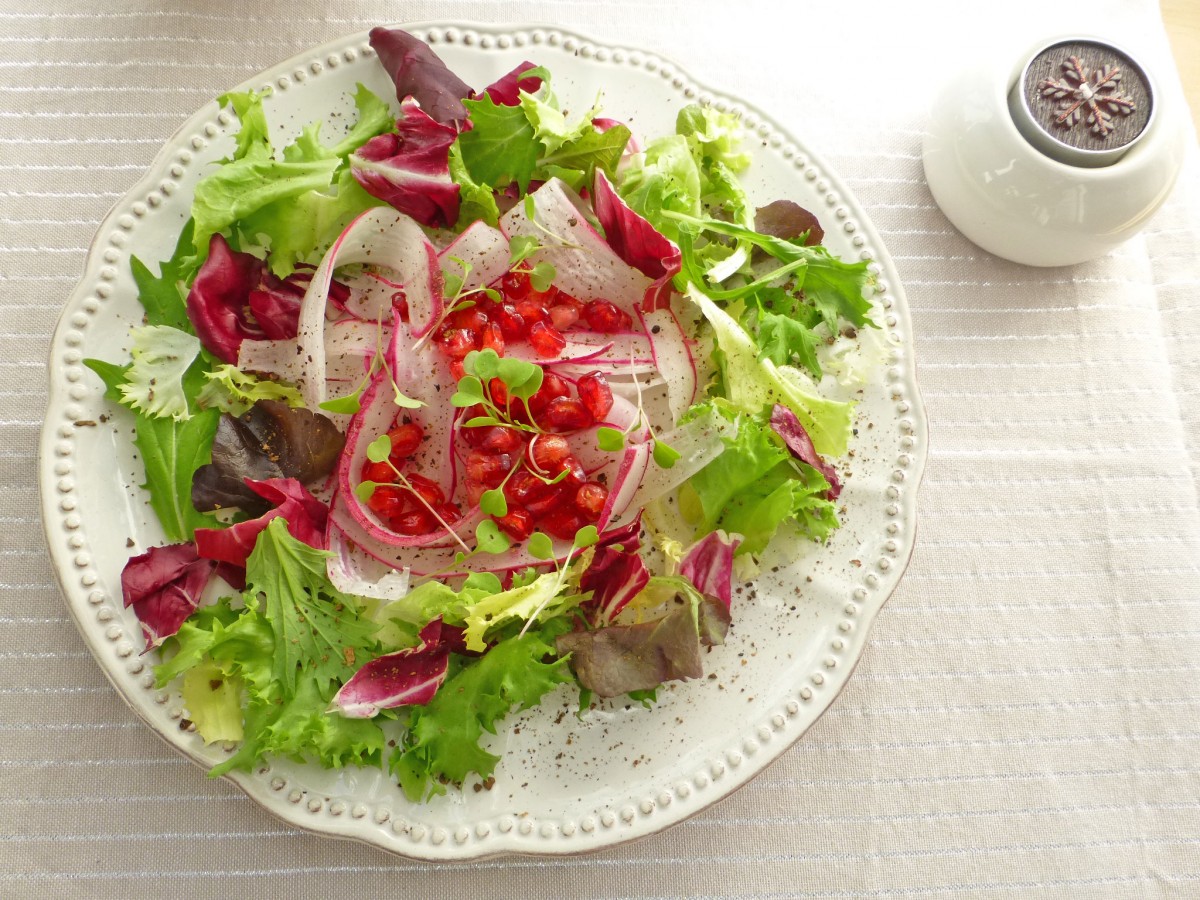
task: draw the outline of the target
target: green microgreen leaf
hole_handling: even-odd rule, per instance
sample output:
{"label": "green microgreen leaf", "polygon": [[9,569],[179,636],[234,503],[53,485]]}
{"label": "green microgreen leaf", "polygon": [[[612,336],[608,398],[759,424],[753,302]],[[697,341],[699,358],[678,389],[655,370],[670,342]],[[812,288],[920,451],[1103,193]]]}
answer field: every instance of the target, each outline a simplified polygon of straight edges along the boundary
{"label": "green microgreen leaf", "polygon": [[625,445],[625,436],[623,432],[617,429],[605,426],[598,427],[596,434],[597,445],[600,450],[608,452],[613,452],[622,450]]}
{"label": "green microgreen leaf", "polygon": [[482,384],[479,378],[473,375],[465,375],[458,383],[456,392],[450,398],[451,404],[456,407],[468,407],[486,402]]}
{"label": "green microgreen leaf", "polygon": [[480,497],[479,503],[479,507],[482,512],[489,515],[498,516],[505,516],[508,511],[507,503],[503,490],[497,488],[485,491]]}
{"label": "green microgreen leaf", "polygon": [[379,484],[375,481],[361,481],[355,488],[355,493],[360,502],[365,503],[369,502]]}
{"label": "green microgreen leaf", "polygon": [[506,424],[500,420],[493,416],[478,416],[470,419],[463,423],[463,427],[480,427]]}
{"label": "green microgreen leaf", "polygon": [[370,461],[376,463],[380,463],[385,461],[389,458],[392,448],[392,443],[389,435],[384,433],[367,445],[367,456]]}
{"label": "green microgreen leaf", "polygon": [[530,537],[527,544],[527,548],[530,555],[537,559],[546,560],[552,559],[554,555],[553,542],[549,536],[541,532],[534,532]]}
{"label": "green microgreen leaf", "polygon": [[535,291],[542,292],[548,291],[551,286],[556,275],[556,269],[550,262],[541,262],[532,267],[529,273],[530,284]]}
{"label": "green microgreen leaf", "polygon": [[662,468],[667,469],[671,468],[680,457],[682,455],[671,446],[660,440],[654,438],[652,454],[654,461]]}
{"label": "green microgreen leaf", "polygon": [[319,404],[319,408],[325,411],[337,414],[354,414],[360,411],[361,405],[360,401],[361,389],[349,395],[342,397],[329,399]]}
{"label": "green microgreen leaf", "polygon": [[394,403],[399,407],[406,409],[417,409],[426,406],[425,402],[409,397],[401,391],[397,385],[393,381],[394,399]]}
{"label": "green microgreen leaf", "polygon": [[587,525],[577,531],[574,538],[573,545],[576,549],[581,549],[595,545],[598,541],[598,531],[595,525]]}
{"label": "green microgreen leaf", "polygon": [[540,243],[535,235],[518,235],[510,238],[510,268],[515,267],[535,253],[541,247]]}
{"label": "green microgreen leaf", "polygon": [[503,533],[492,519],[484,519],[478,525],[475,532],[477,548],[480,553],[497,554],[502,553],[510,547],[512,541]]}

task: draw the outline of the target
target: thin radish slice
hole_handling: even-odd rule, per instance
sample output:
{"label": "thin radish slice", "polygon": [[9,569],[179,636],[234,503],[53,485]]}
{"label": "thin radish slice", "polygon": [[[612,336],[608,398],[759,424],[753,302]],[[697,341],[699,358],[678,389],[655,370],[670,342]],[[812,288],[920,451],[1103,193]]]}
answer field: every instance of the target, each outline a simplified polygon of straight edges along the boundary
{"label": "thin radish slice", "polygon": [[692,346],[673,310],[669,307],[648,312],[639,312],[653,355],[655,366],[667,385],[671,425],[675,424],[679,418],[695,401],[699,381]]}
{"label": "thin radish slice", "polygon": [[309,408],[317,408],[326,396],[326,362],[324,350],[327,299],[335,268],[350,264],[370,264],[391,270],[389,276],[403,287],[414,335],[419,337],[440,318],[442,306],[442,277],[435,249],[416,222],[395,210],[377,207],[363,213],[345,229],[325,256],[314,274],[301,306],[297,340],[298,356],[305,365],[296,381]]}
{"label": "thin radish slice", "polygon": [[561,180],[553,177],[530,195],[534,210],[534,221],[526,216],[526,203],[516,204],[501,220],[501,229],[511,238],[518,235],[531,235],[544,245],[530,258],[533,263],[548,262],[555,267],[554,285],[581,302],[601,299],[610,301],[631,315],[641,304],[651,280],[621,259],[587,220],[577,195]]}
{"label": "thin radish slice", "polygon": [[[500,231],[481,221],[476,221],[438,254],[444,276],[457,276],[463,278],[462,289],[468,291],[487,286],[507,272],[509,267],[510,253],[508,242]],[[463,268],[456,259],[467,265],[467,274],[463,277]]]}
{"label": "thin radish slice", "polygon": [[397,570],[373,558],[358,546],[349,542],[341,528],[331,525],[328,529],[327,538],[332,556],[327,563],[327,574],[332,584],[341,592],[349,595],[387,601],[397,599],[407,594],[410,588],[410,576],[407,570]]}
{"label": "thin radish slice", "polygon": [[[324,334],[324,351],[326,366],[327,394],[330,384],[361,379],[377,349],[381,329],[373,322],[365,322],[352,318],[345,318],[327,325]],[[290,382],[297,382],[304,371],[305,364],[296,339],[262,341],[252,340],[243,341],[239,352],[238,365],[243,370],[271,376]]]}

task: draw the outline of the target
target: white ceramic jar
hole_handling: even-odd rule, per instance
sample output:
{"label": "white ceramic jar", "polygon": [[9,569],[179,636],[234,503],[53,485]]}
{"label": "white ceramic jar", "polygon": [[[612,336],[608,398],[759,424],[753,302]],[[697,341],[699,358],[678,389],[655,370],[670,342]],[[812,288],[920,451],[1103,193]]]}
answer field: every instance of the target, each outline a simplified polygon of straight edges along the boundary
{"label": "white ceramic jar", "polygon": [[[1186,120],[1176,93],[1161,89],[1151,70],[1138,62],[1152,96],[1153,110],[1144,129],[1126,150],[1084,162],[1068,147],[1054,157],[1054,140],[1032,131],[1026,110],[1010,108],[1010,99],[1029,63],[1050,46],[1073,41],[1113,45],[1099,38],[1067,36],[1040,41],[1015,59],[977,66],[949,82],[933,106],[924,142],[923,159],[926,179],[936,202],[964,235],[990,253],[1034,267],[1076,264],[1103,255],[1136,234],[1165,200],[1175,182],[1186,151]],[[1031,133],[1038,146],[1025,136]]]}

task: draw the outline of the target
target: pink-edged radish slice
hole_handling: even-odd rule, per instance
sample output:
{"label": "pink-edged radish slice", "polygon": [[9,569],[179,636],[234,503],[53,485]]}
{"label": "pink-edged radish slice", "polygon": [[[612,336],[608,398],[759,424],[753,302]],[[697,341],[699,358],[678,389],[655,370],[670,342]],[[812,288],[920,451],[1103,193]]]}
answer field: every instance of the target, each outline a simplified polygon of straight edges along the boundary
{"label": "pink-edged radish slice", "polygon": [[335,268],[351,264],[369,264],[389,270],[389,277],[403,287],[413,334],[418,337],[440,318],[442,310],[442,276],[435,248],[415,221],[392,209],[377,207],[364,212],[345,229],[326,254],[313,276],[301,306],[297,339],[298,356],[305,366],[296,380],[308,407],[315,409],[326,399],[326,366],[324,336],[328,295]]}
{"label": "pink-edged radish slice", "polygon": [[699,383],[692,343],[686,335],[674,311],[669,307],[639,314],[649,341],[655,367],[666,383],[671,416],[670,422],[673,427],[680,417],[695,401]]}
{"label": "pink-edged radish slice", "polygon": [[554,286],[580,301],[608,300],[632,316],[642,302],[651,279],[623,261],[589,222],[579,197],[561,180],[553,177],[530,195],[534,215],[533,221],[526,214],[526,203],[516,204],[501,220],[501,228],[510,239],[519,235],[534,236],[542,246],[530,259],[531,263],[549,262],[555,269]]}

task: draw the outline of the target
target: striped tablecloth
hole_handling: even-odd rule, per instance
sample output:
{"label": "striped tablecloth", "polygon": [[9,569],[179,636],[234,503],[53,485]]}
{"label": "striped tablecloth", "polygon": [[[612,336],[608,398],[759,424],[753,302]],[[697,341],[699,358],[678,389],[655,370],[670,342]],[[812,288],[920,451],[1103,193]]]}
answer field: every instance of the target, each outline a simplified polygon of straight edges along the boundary
{"label": "striped tablecloth", "polygon": [[[0,893],[4,896],[767,896],[1200,896],[1200,169],[1195,151],[1173,196],[1145,232],[1106,258],[1072,268],[1037,270],[1002,262],[971,246],[938,211],[923,180],[919,152],[928,103],[955,68],[1002,34],[1086,31],[1146,47],[1172,90],[1175,73],[1154,0],[1094,0],[1080,21],[1039,1],[1017,0],[989,9],[986,28],[952,0],[766,3],[542,0],[250,3],[112,0],[98,7],[52,0],[0,3],[0,729]],[[587,857],[441,867],[401,861],[373,849],[296,832],[170,751],[122,704],[75,632],[46,558],[36,495],[36,445],[44,408],[48,339],[99,220],[187,115],[216,94],[301,49],[385,21],[432,19],[555,25],[669,56],[702,79],[769,111],[842,174],[882,233],[907,287],[932,438],[915,556],[900,589],[884,610],[850,686],[811,732],[758,780],[700,816],[658,836]]]}

